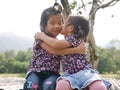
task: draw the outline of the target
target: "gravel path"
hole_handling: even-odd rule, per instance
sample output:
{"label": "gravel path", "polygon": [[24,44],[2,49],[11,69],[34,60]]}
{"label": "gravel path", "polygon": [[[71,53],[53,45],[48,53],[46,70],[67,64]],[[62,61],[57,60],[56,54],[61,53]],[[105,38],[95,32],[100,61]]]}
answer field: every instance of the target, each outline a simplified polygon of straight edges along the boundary
{"label": "gravel path", "polygon": [[23,84],[25,81],[25,79],[24,78],[20,78],[14,77],[15,78],[11,77],[13,78],[0,78],[0,90],[19,90],[23,88]]}

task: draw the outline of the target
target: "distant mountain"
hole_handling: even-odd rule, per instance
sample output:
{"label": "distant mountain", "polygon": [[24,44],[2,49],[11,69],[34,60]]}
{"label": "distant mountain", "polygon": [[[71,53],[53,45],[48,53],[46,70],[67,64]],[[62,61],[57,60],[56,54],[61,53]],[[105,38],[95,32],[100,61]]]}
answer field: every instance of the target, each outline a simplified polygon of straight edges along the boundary
{"label": "distant mountain", "polygon": [[0,33],[0,52],[4,52],[6,50],[16,50],[14,51],[23,50],[27,50],[28,48],[32,48],[33,44],[33,40],[30,38],[19,36],[13,33]]}

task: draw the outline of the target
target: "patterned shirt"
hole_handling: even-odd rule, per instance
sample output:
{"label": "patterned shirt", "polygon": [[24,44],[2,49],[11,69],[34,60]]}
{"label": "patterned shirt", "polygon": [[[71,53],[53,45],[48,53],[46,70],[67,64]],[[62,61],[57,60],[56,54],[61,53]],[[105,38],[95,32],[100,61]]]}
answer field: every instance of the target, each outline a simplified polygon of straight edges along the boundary
{"label": "patterned shirt", "polygon": [[[63,71],[66,72],[70,73],[71,74],[79,71],[82,70],[92,67],[93,66],[89,63],[87,54],[71,54],[69,55],[63,55],[62,58]],[[81,39],[77,39],[73,36],[75,35],[71,35],[71,36],[66,37],[66,40],[72,44],[72,47],[76,47],[77,46],[81,43]]]}
{"label": "patterned shirt", "polygon": [[37,40],[34,42],[33,49],[33,54],[32,59],[30,64],[30,68],[29,71],[39,72],[44,71],[51,71],[59,74],[60,70],[60,63],[61,57],[60,56],[51,54],[40,46],[40,44],[43,42],[41,40]]}

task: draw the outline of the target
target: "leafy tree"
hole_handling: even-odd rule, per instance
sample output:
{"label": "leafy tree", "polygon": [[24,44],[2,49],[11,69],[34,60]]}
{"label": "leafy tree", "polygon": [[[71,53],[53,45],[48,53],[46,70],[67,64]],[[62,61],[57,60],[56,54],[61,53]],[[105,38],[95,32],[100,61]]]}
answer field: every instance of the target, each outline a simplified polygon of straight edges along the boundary
{"label": "leafy tree", "polygon": [[[73,9],[77,6],[75,5],[78,5],[78,10],[77,8],[77,10],[80,15],[83,11],[84,10],[86,12],[88,12],[88,15],[90,23],[90,32],[88,36],[89,47],[90,53],[90,60],[92,63],[94,67],[95,69],[97,65],[96,61],[97,62],[98,60],[98,54],[96,44],[94,38],[93,32],[93,28],[95,23],[95,19],[97,11],[101,9],[113,6],[119,2],[120,0],[108,0],[110,1],[106,0],[84,0],[78,1],[82,4],[78,4],[80,5],[76,4],[79,2],[76,0],[73,0],[73,3],[70,5],[68,1],[69,0],[60,0],[62,4],[64,9],[63,11],[64,15],[64,19],[70,14],[72,13],[72,9]],[[89,10],[87,9],[88,7],[89,9]],[[54,0],[57,1],[59,0]]]}
{"label": "leafy tree", "polygon": [[25,62],[21,62],[21,63],[17,61],[14,63],[13,64],[13,68],[11,69],[11,73],[26,73],[28,69],[29,63]]}
{"label": "leafy tree", "polygon": [[116,70],[120,71],[120,41],[118,40],[111,40],[108,45],[108,47],[107,45],[108,49],[111,49],[108,51],[112,53],[113,60],[115,61],[116,69]]}
{"label": "leafy tree", "polygon": [[15,54],[14,50],[6,50],[4,53],[5,59],[12,58],[14,58]]}
{"label": "leafy tree", "polygon": [[0,55],[0,63],[4,58],[4,56],[1,52]]}
{"label": "leafy tree", "polygon": [[27,61],[27,62],[31,60],[32,56],[33,53],[32,48],[28,48],[27,52],[25,53],[27,53],[26,56],[25,61]]}
{"label": "leafy tree", "polygon": [[10,68],[12,67],[12,63],[15,61],[13,61],[15,56],[14,50],[8,50],[7,52],[7,49],[4,53],[4,57],[1,62],[1,68],[2,66],[1,70],[2,72],[6,72],[6,73],[10,72]]}
{"label": "leafy tree", "polygon": [[105,73],[106,72],[111,73],[109,72],[115,73],[116,69],[115,59],[114,61],[113,56],[112,52],[111,51],[110,53],[111,49],[101,49],[101,48],[97,51],[99,51],[99,60],[98,67],[97,68],[100,73]]}
{"label": "leafy tree", "polygon": [[4,63],[5,59],[4,55],[0,53],[0,73],[4,73],[5,69]]}
{"label": "leafy tree", "polygon": [[20,62],[24,62],[26,57],[26,52],[21,50],[17,52],[19,53],[16,55],[16,60],[18,60]]}
{"label": "leafy tree", "polygon": [[120,41],[118,40],[111,40],[107,47],[103,48],[98,48],[99,54],[99,59],[100,59],[98,64],[98,68],[97,69],[102,73],[107,72],[118,73],[119,75],[120,71],[120,49],[118,48],[120,45],[120,44],[118,44]]}
{"label": "leafy tree", "polygon": [[25,52],[26,51],[21,51],[21,50],[17,52],[19,53],[15,54],[14,55],[14,50],[9,50],[7,51],[6,49],[5,53],[1,54],[0,52],[0,73],[26,73],[28,69],[29,65],[29,61],[31,60],[32,56],[32,49],[30,48]]}

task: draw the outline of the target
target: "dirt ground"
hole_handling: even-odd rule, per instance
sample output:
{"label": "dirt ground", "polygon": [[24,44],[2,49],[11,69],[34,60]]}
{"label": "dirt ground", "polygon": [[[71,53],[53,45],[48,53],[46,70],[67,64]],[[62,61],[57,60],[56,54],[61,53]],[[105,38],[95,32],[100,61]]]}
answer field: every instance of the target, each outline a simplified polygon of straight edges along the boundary
{"label": "dirt ground", "polygon": [[11,77],[13,78],[8,77],[10,78],[0,78],[0,90],[22,90],[23,86],[23,83],[26,81],[24,80],[26,79],[22,78],[13,77],[15,78]]}
{"label": "dirt ground", "polygon": [[[22,90],[23,89],[23,85],[25,81],[25,79],[23,78],[14,77],[13,79],[13,77],[11,78],[12,77],[6,78],[1,78],[0,76],[0,90]],[[112,79],[114,78],[109,78],[108,81],[110,81],[112,84],[112,86],[110,90],[120,90],[120,80]]]}

